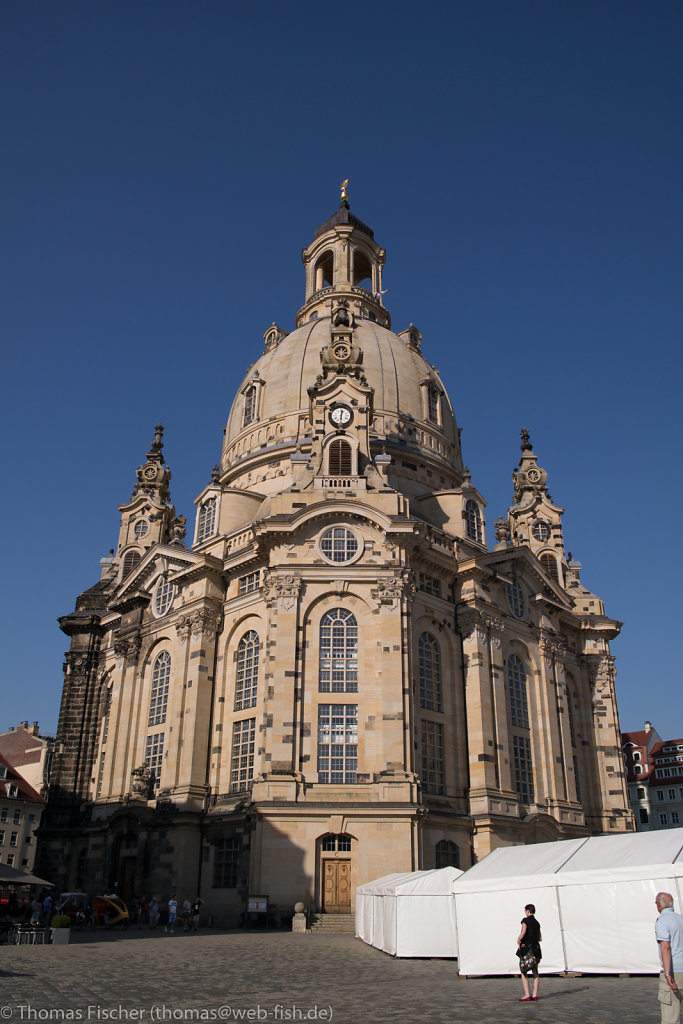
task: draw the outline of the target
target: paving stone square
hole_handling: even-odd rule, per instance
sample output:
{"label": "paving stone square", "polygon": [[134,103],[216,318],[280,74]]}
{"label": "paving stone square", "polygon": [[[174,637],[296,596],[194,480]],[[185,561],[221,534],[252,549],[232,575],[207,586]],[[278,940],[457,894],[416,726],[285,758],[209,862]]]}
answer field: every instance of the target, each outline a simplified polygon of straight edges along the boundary
{"label": "paving stone square", "polygon": [[471,1024],[510,1024],[531,1021],[544,1024],[659,1024],[656,977],[543,977],[537,1003],[518,1003],[522,990],[519,978],[461,978],[452,960],[395,959],[350,936],[261,931],[221,933],[206,931],[195,934],[146,932],[74,934],[72,943],[62,946],[0,946],[0,1024],[58,1020],[97,1022],[140,1021],[144,1024],[167,1021],[333,1021],[337,1024]]}

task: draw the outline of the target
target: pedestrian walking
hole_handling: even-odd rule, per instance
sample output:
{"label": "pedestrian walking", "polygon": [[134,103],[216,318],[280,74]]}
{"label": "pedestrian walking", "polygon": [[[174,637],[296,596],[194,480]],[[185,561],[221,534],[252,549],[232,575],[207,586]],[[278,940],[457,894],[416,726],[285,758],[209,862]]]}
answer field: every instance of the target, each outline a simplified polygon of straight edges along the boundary
{"label": "pedestrian walking", "polygon": [[659,892],[655,900],[659,914],[655,926],[655,932],[662,969],[659,979],[658,996],[660,1007],[662,1024],[679,1024],[681,1017],[681,989],[683,985],[683,917],[673,910],[673,899],[671,893]]}
{"label": "pedestrian walking", "polygon": [[[536,1001],[538,997],[539,982],[538,965],[541,959],[541,931],[539,922],[535,919],[535,906],[528,903],[525,907],[525,916],[521,922],[522,928],[517,940],[517,955],[520,960],[520,969],[524,995],[518,1001]],[[533,976],[533,991],[530,995],[528,977]]]}

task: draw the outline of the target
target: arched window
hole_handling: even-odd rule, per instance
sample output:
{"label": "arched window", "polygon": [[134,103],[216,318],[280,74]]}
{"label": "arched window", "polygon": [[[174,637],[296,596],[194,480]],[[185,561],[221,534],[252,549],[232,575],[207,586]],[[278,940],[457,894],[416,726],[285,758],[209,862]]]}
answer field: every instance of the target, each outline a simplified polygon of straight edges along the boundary
{"label": "arched window", "polygon": [[440,394],[436,387],[430,386],[427,391],[428,413],[428,419],[435,423],[440,423]]}
{"label": "arched window", "polygon": [[260,643],[258,634],[252,630],[244,635],[240,641],[237,649],[235,695],[234,711],[256,706],[259,660],[259,651]]}
{"label": "arched window", "polygon": [[358,692],[358,628],[356,619],[351,612],[342,608],[336,608],[324,615],[320,623],[319,692]]}
{"label": "arched window", "polygon": [[529,728],[529,716],[526,671],[520,658],[513,654],[507,660],[507,673],[508,697],[512,730],[512,749],[516,788],[521,801],[527,804],[533,803],[534,797],[533,764]]}
{"label": "arched window", "polygon": [[328,251],[321,256],[316,265],[315,272],[315,279],[314,283],[316,291],[333,284],[334,260],[333,252]]}
{"label": "arched window", "polygon": [[421,707],[435,711],[442,712],[442,694],[439,645],[436,639],[430,634],[426,632],[419,637],[418,648],[420,702]]}
{"label": "arched window", "polygon": [[548,552],[540,556],[540,561],[546,573],[553,579],[559,583],[558,565],[556,557]]}
{"label": "arched window", "polygon": [[526,673],[522,662],[518,656],[512,655],[508,658],[507,665],[508,688],[509,694],[511,719],[513,726],[529,727],[529,721]]}
{"label": "arched window", "polygon": [[483,543],[483,537],[481,515],[479,507],[477,503],[471,499],[466,502],[465,509],[465,518],[467,537],[480,543]]}
{"label": "arched window", "polygon": [[370,292],[372,289],[372,268],[369,259],[363,252],[357,250],[354,252],[353,265],[353,284],[364,288]]}
{"label": "arched window", "polygon": [[135,550],[130,550],[126,552],[123,560],[122,573],[122,580],[127,578],[140,561],[142,556],[140,552]]}
{"label": "arched window", "polygon": [[216,497],[211,497],[201,505],[198,516],[197,535],[198,544],[214,534],[215,530],[216,508]]}
{"label": "arched window", "polygon": [[435,865],[437,869],[452,866],[456,868],[460,868],[460,858],[459,847],[453,842],[446,840],[442,840],[435,845]]}
{"label": "arched window", "polygon": [[352,452],[350,443],[342,439],[336,439],[329,445],[329,475],[351,476],[352,472]]}
{"label": "arched window", "polygon": [[246,426],[256,419],[257,401],[257,390],[255,385],[250,385],[244,393],[244,403],[243,426]]}
{"label": "arched window", "polygon": [[166,651],[162,651],[155,660],[152,675],[152,687],[148,722],[148,726],[163,724],[166,720],[171,668],[171,655]]}

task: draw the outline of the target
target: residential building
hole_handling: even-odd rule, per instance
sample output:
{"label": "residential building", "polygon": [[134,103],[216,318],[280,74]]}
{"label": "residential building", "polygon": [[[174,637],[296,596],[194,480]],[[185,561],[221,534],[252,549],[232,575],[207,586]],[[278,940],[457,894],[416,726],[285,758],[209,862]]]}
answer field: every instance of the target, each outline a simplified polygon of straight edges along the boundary
{"label": "residential building", "polygon": [[36,792],[45,795],[47,791],[50,767],[54,746],[54,738],[40,734],[37,721],[30,726],[27,720],[17,726],[0,735],[0,752],[23,777]]}
{"label": "residential building", "polygon": [[29,872],[33,871],[36,855],[36,831],[39,826],[45,802],[40,795],[7,760],[4,756],[0,753],[0,863]]}
{"label": "residential building", "polygon": [[683,738],[663,741],[654,746],[651,753],[652,768],[649,779],[651,818],[651,828],[655,830],[682,827],[683,823]]}

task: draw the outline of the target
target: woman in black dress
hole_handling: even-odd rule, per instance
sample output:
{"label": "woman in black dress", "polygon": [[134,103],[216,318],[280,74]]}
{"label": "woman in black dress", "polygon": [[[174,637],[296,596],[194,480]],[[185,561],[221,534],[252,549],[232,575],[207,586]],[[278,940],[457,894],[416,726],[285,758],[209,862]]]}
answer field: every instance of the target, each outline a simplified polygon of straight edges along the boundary
{"label": "woman in black dress", "polygon": [[[538,997],[539,980],[538,969],[538,964],[541,958],[541,932],[540,925],[535,917],[535,907],[532,903],[525,906],[525,916],[521,923],[522,927],[517,942],[517,955],[520,959],[521,976],[525,995],[518,1001],[535,1001]],[[533,994],[529,993],[528,975],[533,975]],[[533,956],[533,962],[525,964],[524,961],[529,955]]]}

